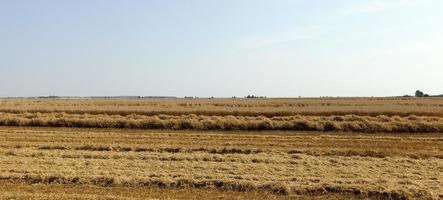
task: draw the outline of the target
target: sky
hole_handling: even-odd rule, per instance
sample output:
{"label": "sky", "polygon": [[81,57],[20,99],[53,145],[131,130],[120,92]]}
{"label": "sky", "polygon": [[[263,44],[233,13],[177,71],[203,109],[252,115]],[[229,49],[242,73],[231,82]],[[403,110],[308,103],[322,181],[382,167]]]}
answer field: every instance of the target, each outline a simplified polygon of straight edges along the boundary
{"label": "sky", "polygon": [[126,95],[155,96],[206,96],[224,97],[254,95],[273,97],[363,96],[390,96],[412,94],[418,89],[431,94],[443,94],[443,0],[215,0],[127,0],[0,0],[0,96],[103,96]]}

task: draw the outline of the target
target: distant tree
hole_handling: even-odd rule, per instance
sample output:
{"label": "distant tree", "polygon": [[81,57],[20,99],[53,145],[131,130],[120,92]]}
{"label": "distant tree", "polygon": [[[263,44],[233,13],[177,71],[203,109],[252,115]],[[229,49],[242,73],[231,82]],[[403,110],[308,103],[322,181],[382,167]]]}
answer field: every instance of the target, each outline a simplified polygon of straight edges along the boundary
{"label": "distant tree", "polygon": [[415,92],[415,96],[418,97],[423,97],[424,95],[424,93],[422,91],[418,90]]}
{"label": "distant tree", "polygon": [[423,97],[429,97],[431,95],[427,94],[424,94]]}

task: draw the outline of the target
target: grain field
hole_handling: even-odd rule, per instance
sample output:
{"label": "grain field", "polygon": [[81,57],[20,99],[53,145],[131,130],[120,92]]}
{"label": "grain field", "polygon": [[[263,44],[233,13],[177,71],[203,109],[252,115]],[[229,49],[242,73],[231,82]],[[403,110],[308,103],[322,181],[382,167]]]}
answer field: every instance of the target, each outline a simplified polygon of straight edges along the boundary
{"label": "grain field", "polygon": [[342,99],[328,98],[322,99],[232,99],[104,100],[90,99],[65,100],[5,99],[0,101],[0,199],[443,199],[443,100],[439,98],[356,98]]}
{"label": "grain field", "polygon": [[[0,178],[3,183],[50,185],[64,184],[79,187],[86,185],[102,187],[132,188],[197,189],[227,191],[234,195],[240,192],[252,192],[258,195],[274,195],[281,198],[315,196],[321,197],[326,194],[378,199],[437,199],[443,197],[443,150],[442,139],[439,135],[405,134],[398,135],[386,134],[368,135],[364,134],[284,132],[238,132],[160,131],[109,129],[25,128],[0,128],[0,136],[3,141],[0,148]],[[14,197],[13,192],[5,193]]]}

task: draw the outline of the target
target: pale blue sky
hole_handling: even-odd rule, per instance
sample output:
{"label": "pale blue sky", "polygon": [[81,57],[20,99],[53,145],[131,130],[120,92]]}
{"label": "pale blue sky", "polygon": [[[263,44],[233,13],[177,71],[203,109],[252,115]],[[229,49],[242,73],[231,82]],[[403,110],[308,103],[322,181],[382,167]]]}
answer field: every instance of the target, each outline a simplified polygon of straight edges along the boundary
{"label": "pale blue sky", "polygon": [[248,94],[272,96],[377,96],[411,94],[418,88],[432,94],[443,94],[443,1],[439,0],[220,0],[127,0],[0,0],[0,96],[77,95],[153,95],[192,96],[244,96]]}

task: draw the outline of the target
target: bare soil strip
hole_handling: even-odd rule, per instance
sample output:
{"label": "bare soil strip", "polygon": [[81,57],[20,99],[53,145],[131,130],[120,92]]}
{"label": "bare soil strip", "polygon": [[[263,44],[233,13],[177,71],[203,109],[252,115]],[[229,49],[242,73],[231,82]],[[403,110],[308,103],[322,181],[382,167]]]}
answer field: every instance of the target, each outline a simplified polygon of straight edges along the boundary
{"label": "bare soil strip", "polygon": [[354,200],[369,199],[362,197],[357,197],[352,195],[336,194],[326,194],[314,196],[304,195],[276,195],[268,193],[258,192],[235,192],[207,189],[194,189],[190,188],[182,189],[167,189],[136,187],[103,187],[90,185],[70,184],[28,184],[16,182],[10,182],[0,181],[0,199],[4,199],[25,200],[29,199],[38,200],[57,199],[62,200],[70,200],[74,199],[83,200],[111,200],[115,199],[122,200],[136,200],[141,199],[145,200],[168,199],[198,199],[219,200],[223,199],[230,200],[241,200],[245,199],[256,200],[261,200],[265,199],[270,200]]}

